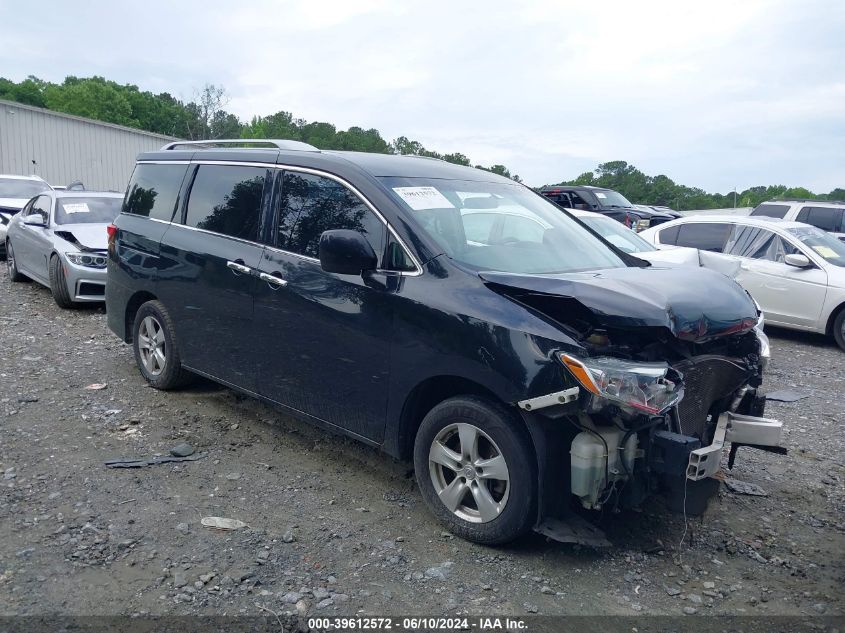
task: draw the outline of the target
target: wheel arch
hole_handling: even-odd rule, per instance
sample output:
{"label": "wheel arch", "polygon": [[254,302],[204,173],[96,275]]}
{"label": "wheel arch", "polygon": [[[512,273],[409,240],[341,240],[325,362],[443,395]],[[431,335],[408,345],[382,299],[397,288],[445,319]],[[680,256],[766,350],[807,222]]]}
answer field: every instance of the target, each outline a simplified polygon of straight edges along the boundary
{"label": "wheel arch", "polygon": [[135,292],[127,302],[124,317],[124,335],[123,339],[127,343],[133,342],[133,334],[132,327],[137,313],[141,306],[146,302],[159,299],[154,294],[145,290]]}
{"label": "wheel arch", "polygon": [[412,460],[415,437],[424,417],[438,404],[449,398],[466,395],[478,396],[509,406],[489,388],[476,381],[457,375],[435,375],[427,378],[415,386],[405,398],[401,411],[394,447],[388,447],[388,451],[403,460]]}
{"label": "wheel arch", "polygon": [[825,330],[825,335],[833,335],[833,329],[834,323],[839,314],[845,311],[845,301],[832,310],[828,318]]}

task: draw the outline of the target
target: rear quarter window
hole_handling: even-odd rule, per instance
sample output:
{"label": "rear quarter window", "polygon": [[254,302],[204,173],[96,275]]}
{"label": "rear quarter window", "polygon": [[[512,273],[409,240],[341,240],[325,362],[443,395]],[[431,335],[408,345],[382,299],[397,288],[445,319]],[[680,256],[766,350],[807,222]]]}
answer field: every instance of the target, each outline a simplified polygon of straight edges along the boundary
{"label": "rear quarter window", "polygon": [[672,245],[676,244],[680,227],[676,225],[672,227],[667,228],[659,232],[659,241],[661,244]]}
{"label": "rear quarter window", "polygon": [[680,225],[678,236],[675,244],[679,246],[684,246],[714,252],[722,252],[724,246],[731,231],[731,225],[726,223],[689,223]]}
{"label": "rear quarter window", "polygon": [[841,208],[827,207],[803,207],[799,213],[797,221],[806,223],[826,231],[839,232],[845,230],[843,227],[843,215],[845,215],[845,209]]}
{"label": "rear quarter window", "polygon": [[171,221],[176,207],[182,183],[188,166],[184,164],[142,164],[137,165],[130,180],[122,208],[123,213],[141,216],[166,221]]}
{"label": "rear quarter window", "polygon": [[783,219],[790,208],[788,205],[764,204],[759,205],[752,211],[751,216],[763,216]]}
{"label": "rear quarter window", "polygon": [[196,228],[250,241],[258,241],[263,191],[268,171],[263,167],[219,165],[201,164],[198,170],[190,189],[187,206],[186,225]]}

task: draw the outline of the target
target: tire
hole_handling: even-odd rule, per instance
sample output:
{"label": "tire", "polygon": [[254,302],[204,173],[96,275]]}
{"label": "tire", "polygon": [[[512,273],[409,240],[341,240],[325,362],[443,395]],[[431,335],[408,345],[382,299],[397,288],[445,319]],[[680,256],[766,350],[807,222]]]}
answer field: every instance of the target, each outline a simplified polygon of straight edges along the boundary
{"label": "tire", "polygon": [[480,397],[466,396],[448,399],[434,407],[425,417],[417,433],[414,448],[414,460],[416,479],[426,505],[442,524],[455,535],[480,544],[499,545],[515,540],[530,530],[536,520],[537,494],[536,458],[527,432],[519,418],[502,405]]}
{"label": "tire", "polygon": [[10,282],[22,282],[29,279],[18,270],[11,241],[6,241],[6,263]]}
{"label": "tire", "polygon": [[842,308],[833,323],[833,333],[836,342],[843,351],[845,351],[845,308]]}
{"label": "tire", "polygon": [[61,309],[68,309],[74,307],[74,303],[68,291],[66,278],[62,264],[58,255],[53,255],[50,260],[49,267],[49,277],[50,289],[55,302]]}
{"label": "tire", "polygon": [[172,319],[163,304],[158,301],[149,301],[141,305],[135,317],[133,325],[133,347],[136,362],[142,375],[152,387],[162,390],[169,390],[184,386],[190,381],[191,374],[182,367],[179,348]]}

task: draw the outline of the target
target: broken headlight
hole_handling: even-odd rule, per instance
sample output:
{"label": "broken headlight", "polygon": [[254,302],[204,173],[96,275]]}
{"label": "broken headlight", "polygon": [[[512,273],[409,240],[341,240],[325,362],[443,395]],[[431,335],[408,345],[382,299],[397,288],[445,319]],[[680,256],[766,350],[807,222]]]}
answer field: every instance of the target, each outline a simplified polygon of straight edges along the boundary
{"label": "broken headlight", "polygon": [[668,379],[670,368],[666,362],[638,362],[603,356],[580,359],[567,354],[561,354],[560,359],[580,384],[596,398],[602,399],[646,413],[661,413],[675,404],[681,399],[683,392],[681,384]]}

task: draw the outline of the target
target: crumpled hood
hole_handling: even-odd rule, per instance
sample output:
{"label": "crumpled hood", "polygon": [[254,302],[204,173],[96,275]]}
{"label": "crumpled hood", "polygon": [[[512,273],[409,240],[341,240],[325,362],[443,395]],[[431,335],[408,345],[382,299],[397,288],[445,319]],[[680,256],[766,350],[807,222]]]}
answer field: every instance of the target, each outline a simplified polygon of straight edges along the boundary
{"label": "crumpled hood", "polygon": [[[679,339],[697,342],[724,335],[748,331],[757,323],[757,310],[754,302],[745,290],[722,274],[709,269],[692,267],[662,268],[654,266],[647,268],[615,268],[589,272],[547,275],[527,275],[492,272],[478,273],[485,282],[514,290],[573,300],[586,310],[596,325],[613,328],[666,327]],[[561,303],[561,309],[555,319],[562,322],[566,320],[566,303]],[[508,292],[517,298],[520,293]]]}
{"label": "crumpled hood", "polygon": [[66,234],[71,234],[84,248],[95,250],[106,250],[108,246],[107,224],[101,223],[77,223],[73,224],[63,224],[54,226],[54,233],[60,237],[65,238]]}

